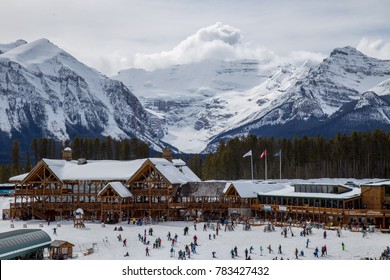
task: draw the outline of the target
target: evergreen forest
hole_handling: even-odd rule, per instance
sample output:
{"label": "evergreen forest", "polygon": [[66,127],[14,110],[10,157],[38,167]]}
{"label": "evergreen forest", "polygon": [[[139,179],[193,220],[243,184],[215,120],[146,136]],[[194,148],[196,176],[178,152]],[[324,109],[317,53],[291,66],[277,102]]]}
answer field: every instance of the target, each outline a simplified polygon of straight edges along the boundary
{"label": "evergreen forest", "polygon": [[[181,154],[172,156],[176,158],[181,158],[186,161],[188,166],[203,180],[228,180],[251,179],[251,157],[243,157],[248,151],[252,151],[253,169],[253,179],[265,179],[265,156],[260,160],[260,156],[266,149],[267,157],[267,179],[278,179],[280,175],[282,179],[337,178],[390,178],[390,133],[379,130],[375,130],[371,132],[353,132],[349,135],[338,133],[332,138],[326,139],[319,135],[312,137],[303,136],[290,139],[286,138],[258,137],[251,135],[232,139],[228,141],[220,141],[214,153],[185,155]],[[46,138],[34,138],[31,143],[29,152],[24,155],[20,154],[20,143],[14,139],[11,151],[12,163],[0,165],[0,182],[6,183],[10,177],[23,173],[29,172],[41,158],[60,159],[63,148],[68,146],[72,148],[74,159],[82,158],[93,160],[109,159],[116,160],[130,160],[149,157],[152,151],[145,143],[135,138],[118,141],[109,137],[103,139],[97,138],[84,138],[76,137],[71,141],[63,143]],[[280,152],[280,156],[276,153]]]}

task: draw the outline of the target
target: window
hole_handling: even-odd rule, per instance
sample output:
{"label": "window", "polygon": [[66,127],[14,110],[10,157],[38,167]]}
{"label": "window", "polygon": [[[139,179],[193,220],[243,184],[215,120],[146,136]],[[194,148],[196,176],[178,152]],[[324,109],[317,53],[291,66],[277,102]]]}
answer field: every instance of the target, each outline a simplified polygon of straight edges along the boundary
{"label": "window", "polygon": [[390,186],[385,186],[385,196],[390,196]]}

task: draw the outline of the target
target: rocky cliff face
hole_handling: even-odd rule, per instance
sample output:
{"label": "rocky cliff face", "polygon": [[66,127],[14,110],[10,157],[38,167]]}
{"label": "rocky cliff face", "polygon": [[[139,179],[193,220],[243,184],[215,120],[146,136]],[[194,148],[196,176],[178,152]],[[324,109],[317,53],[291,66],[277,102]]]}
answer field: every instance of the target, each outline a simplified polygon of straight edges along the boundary
{"label": "rocky cliff face", "polygon": [[133,93],[119,81],[112,80],[93,69],[83,64],[61,49],[44,38],[30,43],[15,44],[4,51],[0,56],[0,131],[2,142],[15,137],[21,139],[23,143],[29,144],[32,137],[50,137],[61,141],[71,138],[76,135],[83,136],[105,136],[110,135],[116,138],[122,138],[135,136],[147,142],[155,149],[162,145],[159,140],[162,129],[156,125],[152,126],[148,113]]}

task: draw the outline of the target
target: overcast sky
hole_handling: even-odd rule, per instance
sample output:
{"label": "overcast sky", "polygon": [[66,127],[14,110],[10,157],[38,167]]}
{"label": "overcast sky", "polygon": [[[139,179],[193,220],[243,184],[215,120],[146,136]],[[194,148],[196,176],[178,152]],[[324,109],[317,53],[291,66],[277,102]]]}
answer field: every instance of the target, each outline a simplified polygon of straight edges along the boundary
{"label": "overcast sky", "polygon": [[282,1],[258,0],[107,0],[0,0],[0,43],[9,43],[21,38],[29,42],[41,38],[46,38],[84,63],[95,68],[109,76],[122,69],[133,67],[152,69],[170,64],[185,63],[211,58],[233,59],[238,58],[253,58],[276,62],[282,61],[300,63],[307,59],[319,61],[328,55],[335,47],[353,46],[368,55],[384,59],[390,59],[390,0],[323,0],[319,1],[287,0]]}

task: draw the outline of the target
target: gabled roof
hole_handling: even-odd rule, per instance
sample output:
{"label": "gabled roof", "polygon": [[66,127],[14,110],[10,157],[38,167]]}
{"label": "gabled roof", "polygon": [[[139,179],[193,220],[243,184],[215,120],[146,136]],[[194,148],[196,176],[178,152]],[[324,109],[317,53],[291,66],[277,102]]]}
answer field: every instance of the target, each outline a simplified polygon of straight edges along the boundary
{"label": "gabled roof", "polygon": [[[260,181],[232,181],[234,182],[227,183],[223,193],[226,193],[230,186],[234,187],[241,198],[255,198],[257,197],[259,192],[264,191],[266,186]],[[276,190],[275,186],[272,186],[272,190]]]}
{"label": "gabled roof", "polygon": [[112,188],[120,197],[124,198],[131,197],[133,196],[131,192],[120,182],[109,182],[98,194],[98,196],[101,196],[108,188]]}
{"label": "gabled roof", "polygon": [[144,162],[142,167],[135,173],[130,177],[129,181],[135,180],[140,174],[139,172],[146,166],[151,164],[155,170],[159,173],[168,181],[172,184],[184,184],[188,182],[196,182],[201,181],[185,164],[185,162],[181,160],[174,160],[171,162],[165,159],[161,158],[149,158]]}
{"label": "gabled roof", "polygon": [[68,245],[75,246],[75,245],[67,241],[59,240],[54,240],[50,245],[50,247],[60,247],[64,245]]}
{"label": "gabled roof", "polygon": [[[70,161],[63,160],[49,159],[44,159],[38,164],[45,164],[50,171],[61,181],[71,181],[82,180],[89,181],[93,180],[112,181],[127,181],[148,161],[152,162],[158,171],[172,183],[185,183],[191,181],[201,181],[186,165],[184,161],[180,160],[174,160],[171,162],[162,158],[157,158],[141,159],[129,161],[105,160],[89,160],[84,164],[78,164],[78,161],[74,160]],[[30,173],[9,178],[13,181],[21,181],[26,179]]]}
{"label": "gabled roof", "polygon": [[79,165],[77,161],[74,160],[70,161],[63,160],[41,159],[46,163],[48,167],[61,181],[74,180],[105,180],[109,181],[120,180],[127,180],[134,173],[138,170],[145,160],[146,159],[142,159],[130,161],[102,160],[88,160],[86,164]]}
{"label": "gabled roof", "polygon": [[18,230],[10,231],[8,232],[0,233],[0,259],[3,260],[10,259],[30,253],[41,249],[49,247],[51,243],[51,239],[49,235],[44,231],[39,229],[20,229]]}

